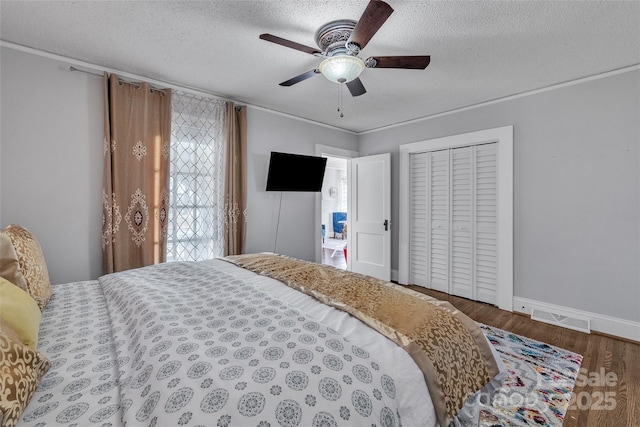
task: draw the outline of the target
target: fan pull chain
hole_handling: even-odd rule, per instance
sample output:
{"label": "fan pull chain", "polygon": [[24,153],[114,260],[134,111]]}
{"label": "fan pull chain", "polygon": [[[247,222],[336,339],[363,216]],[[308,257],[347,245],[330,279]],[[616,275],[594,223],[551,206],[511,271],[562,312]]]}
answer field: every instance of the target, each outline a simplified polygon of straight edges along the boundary
{"label": "fan pull chain", "polygon": [[338,107],[339,117],[344,117],[343,111],[343,107],[342,103],[343,97],[342,95],[344,83],[340,83],[339,86],[339,94]]}

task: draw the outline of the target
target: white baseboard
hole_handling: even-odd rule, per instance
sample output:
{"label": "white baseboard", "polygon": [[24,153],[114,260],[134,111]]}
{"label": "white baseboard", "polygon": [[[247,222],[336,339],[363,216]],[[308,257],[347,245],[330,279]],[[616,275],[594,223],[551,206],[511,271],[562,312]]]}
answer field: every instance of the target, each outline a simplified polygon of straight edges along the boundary
{"label": "white baseboard", "polygon": [[640,342],[640,322],[636,322],[595,313],[553,304],[538,301],[519,297],[513,297],[513,311],[522,313],[527,315],[531,314],[533,307],[554,312],[566,313],[568,315],[573,315],[579,318],[588,319],[590,322],[591,330],[631,340]]}

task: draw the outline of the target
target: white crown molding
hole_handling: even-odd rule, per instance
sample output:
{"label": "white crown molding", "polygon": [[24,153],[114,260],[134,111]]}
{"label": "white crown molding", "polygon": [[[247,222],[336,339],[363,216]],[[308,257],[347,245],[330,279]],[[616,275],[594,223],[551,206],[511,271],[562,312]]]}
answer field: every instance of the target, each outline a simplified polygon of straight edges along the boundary
{"label": "white crown molding", "polygon": [[154,86],[161,87],[165,87],[225,101],[238,102],[233,99],[224,97],[214,93],[203,90],[182,85],[176,83],[159,80],[107,67],[101,66],[87,62],[63,56],[0,40],[0,47],[5,47],[10,49],[27,53],[37,56],[66,63],[75,67],[78,71],[104,73],[102,72],[113,73],[128,80],[137,80],[144,81]]}
{"label": "white crown molding", "polygon": [[272,114],[281,116],[293,119],[307,123],[326,128],[338,131],[345,133],[354,135],[358,135],[358,133],[353,131],[341,128],[331,125],[300,117],[285,113],[279,111],[264,107],[250,104],[246,104],[248,108],[252,108],[258,110],[264,111]]}
{"label": "white crown molding", "polygon": [[161,81],[105,67],[79,60],[0,40],[0,46],[46,58],[68,63],[77,67],[82,67],[93,71],[115,73],[124,77],[139,80],[143,80],[155,85],[165,86],[170,88],[245,105],[248,107],[319,126],[355,135],[364,135],[403,126],[457,113],[536,94],[569,86],[633,71],[640,70],[640,64],[629,66],[594,75],[552,85],[541,88],[471,105],[405,121],[364,131],[358,132],[345,129],[282,112],[261,106],[239,101],[197,88],[189,87],[176,83]]}
{"label": "white crown molding", "polygon": [[430,115],[409,120],[365,131],[359,132],[358,135],[364,135],[395,128],[445,116],[508,101],[570,86],[634,71],[640,70],[640,64],[629,66],[601,73],[564,82],[529,91],[522,92],[517,94],[510,95],[492,100],[483,102]]}
{"label": "white crown molding", "polygon": [[45,58],[67,63],[74,66],[80,71],[103,72],[114,73],[126,79],[144,81],[154,86],[161,87],[165,87],[186,92],[193,94],[235,103],[273,114],[346,133],[356,135],[358,133],[349,130],[304,118],[257,105],[252,104],[226,97],[198,88],[186,86],[178,83],[158,80],[130,73],[120,70],[110,68],[71,58],[0,40],[0,47],[3,47]]}

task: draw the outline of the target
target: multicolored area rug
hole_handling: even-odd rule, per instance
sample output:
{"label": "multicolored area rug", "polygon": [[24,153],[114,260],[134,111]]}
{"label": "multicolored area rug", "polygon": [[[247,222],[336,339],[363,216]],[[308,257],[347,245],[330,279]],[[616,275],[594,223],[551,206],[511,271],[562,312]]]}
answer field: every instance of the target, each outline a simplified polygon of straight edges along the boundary
{"label": "multicolored area rug", "polygon": [[497,426],[503,427],[540,426],[561,426],[568,407],[572,391],[583,357],[578,354],[496,328],[480,324],[483,331],[500,355],[508,371],[508,375],[501,389],[496,392],[491,405],[481,400],[480,427]]}

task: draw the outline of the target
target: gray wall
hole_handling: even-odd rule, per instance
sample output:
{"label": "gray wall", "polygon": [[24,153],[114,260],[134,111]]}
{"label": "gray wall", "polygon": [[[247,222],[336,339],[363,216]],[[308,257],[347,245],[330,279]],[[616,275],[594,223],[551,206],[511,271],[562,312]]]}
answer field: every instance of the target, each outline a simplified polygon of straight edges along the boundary
{"label": "gray wall", "polygon": [[[316,193],[282,192],[282,206],[279,210],[280,192],[265,192],[270,152],[277,151],[308,155],[315,155],[315,144],[329,145],[348,150],[357,151],[357,135],[339,131],[273,114],[254,108],[249,108],[247,120],[248,126],[248,211],[247,252],[273,251],[311,261],[315,260],[315,234],[321,231],[315,226]],[[278,228],[277,243],[276,247],[276,228]],[[278,211],[280,215],[278,227]]]}
{"label": "gray wall", "polygon": [[360,156],[392,152],[392,213],[394,238],[392,248],[392,268],[398,267],[398,148],[401,144],[507,125],[514,126],[514,295],[635,321],[640,320],[640,106],[640,71],[632,71],[574,85],[367,134],[360,135]]}
{"label": "gray wall", "polygon": [[12,223],[22,224],[34,234],[41,244],[52,282],[56,283],[90,279],[101,275],[101,227],[103,112],[102,82],[100,78],[68,71],[68,64],[5,48],[0,48],[0,153],[0,228]]}
{"label": "gray wall", "polygon": [[[640,72],[635,71],[359,136],[296,120],[255,108],[248,109],[248,228],[247,251],[274,251],[279,195],[264,192],[270,150],[314,155],[316,144],[330,145],[367,154],[392,152],[393,246],[393,269],[398,265],[397,219],[398,215],[398,148],[400,144],[506,125],[514,124],[515,188],[515,295],[636,321],[640,320],[640,125]],[[0,48],[0,226],[18,222],[31,229],[41,242],[53,283],[95,278],[101,274],[102,97],[102,79],[69,71],[66,63],[6,48]],[[315,198],[312,194],[283,193],[277,251],[308,260],[314,260]]]}
{"label": "gray wall", "polygon": [[[31,230],[41,243],[52,283],[94,279],[102,274],[101,249],[101,207],[103,160],[103,95],[101,78],[69,71],[67,63],[3,47],[0,51],[0,228],[12,223],[19,223]],[[270,151],[284,151],[302,154],[314,154],[316,142],[352,150],[357,147],[358,136],[249,107],[248,114],[248,233],[247,246],[249,251],[273,251],[277,215],[277,196],[264,191]],[[315,200],[314,194],[284,193],[277,248],[279,252],[310,260],[315,260],[314,222]]]}

